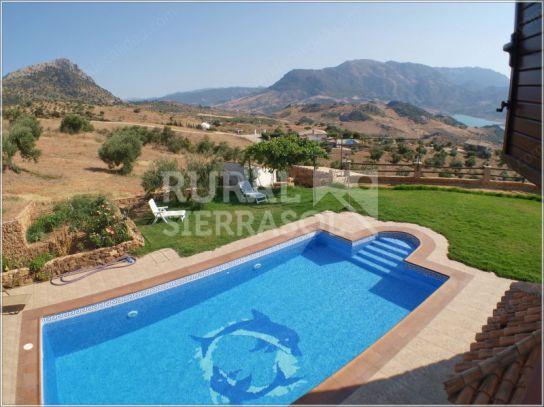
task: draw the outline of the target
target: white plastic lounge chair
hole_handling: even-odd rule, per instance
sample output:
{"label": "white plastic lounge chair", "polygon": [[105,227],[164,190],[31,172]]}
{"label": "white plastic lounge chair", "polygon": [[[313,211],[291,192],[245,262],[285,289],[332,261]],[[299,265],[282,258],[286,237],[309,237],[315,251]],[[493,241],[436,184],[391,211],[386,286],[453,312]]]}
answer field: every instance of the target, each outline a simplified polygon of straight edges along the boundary
{"label": "white plastic lounge chair", "polygon": [[166,223],[168,223],[168,218],[172,218],[179,217],[182,222],[186,216],[186,211],[184,210],[169,211],[167,206],[158,207],[155,202],[154,199],[150,199],[148,203],[154,216],[155,216],[153,223],[154,225],[160,218]]}
{"label": "white plastic lounge chair", "polygon": [[247,200],[253,200],[258,204],[262,202],[266,202],[268,197],[264,194],[255,190],[247,180],[245,181],[239,182],[238,185],[243,195],[246,199]]}

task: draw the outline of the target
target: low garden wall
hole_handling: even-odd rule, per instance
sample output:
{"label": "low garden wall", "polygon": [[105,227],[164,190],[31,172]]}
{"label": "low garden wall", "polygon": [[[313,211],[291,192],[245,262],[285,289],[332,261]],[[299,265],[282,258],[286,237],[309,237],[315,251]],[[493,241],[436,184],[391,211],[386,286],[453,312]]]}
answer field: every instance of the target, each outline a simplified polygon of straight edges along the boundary
{"label": "low garden wall", "polygon": [[60,275],[80,268],[96,266],[106,264],[119,257],[144,245],[144,239],[132,220],[126,218],[126,221],[131,239],[114,246],[101,248],[55,258],[46,263],[43,269],[44,272],[53,275]]}
{"label": "low garden wall", "polygon": [[[35,203],[30,203],[16,218],[11,221],[2,224],[2,230],[3,258],[11,265],[23,264],[43,253],[55,253],[59,256],[47,262],[41,271],[45,274],[58,275],[81,268],[105,264],[145,244],[144,239],[132,220],[125,218],[130,239],[115,246],[96,249],[68,255],[74,248],[81,237],[80,235],[72,233],[65,227],[50,233],[46,241],[29,244],[26,239],[26,231],[32,222],[43,209],[40,211]],[[34,276],[26,266],[2,272],[2,285],[7,288],[30,283],[34,280]]]}
{"label": "low garden wall", "polygon": [[[412,184],[446,186],[466,188],[475,188],[533,193],[539,193],[539,188],[535,185],[527,182],[501,181],[490,180],[486,174],[480,179],[468,179],[433,177],[425,177],[417,173],[411,176],[390,176],[384,175],[366,176],[352,171],[350,177],[350,183],[355,184],[371,184],[375,183],[380,184],[396,185],[403,184]],[[289,175],[294,178],[296,185],[300,185],[308,187],[312,187],[314,183],[313,174],[313,168],[306,166],[292,166],[289,171]],[[316,170],[316,186],[327,185],[337,180],[347,176],[347,171],[334,169],[323,169]]]}

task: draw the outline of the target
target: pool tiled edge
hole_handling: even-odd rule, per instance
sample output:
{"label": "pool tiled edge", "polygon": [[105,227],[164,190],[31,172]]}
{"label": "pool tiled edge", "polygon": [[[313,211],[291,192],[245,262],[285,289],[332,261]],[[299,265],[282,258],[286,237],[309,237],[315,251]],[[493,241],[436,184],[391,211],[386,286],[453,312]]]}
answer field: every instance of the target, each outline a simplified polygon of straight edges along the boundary
{"label": "pool tiled edge", "polygon": [[[204,274],[211,270],[218,270],[258,256],[277,245],[292,244],[293,239],[305,239],[307,235],[320,231],[324,231],[354,243],[380,232],[395,232],[408,233],[420,241],[419,247],[405,260],[409,263],[448,277],[448,281],[425,301],[371,347],[297,401],[302,404],[312,404],[339,403],[352,393],[355,389],[369,379],[406,344],[414,337],[416,333],[432,320],[459,291],[469,282],[472,276],[461,271],[429,261],[428,257],[435,249],[435,244],[432,238],[419,230],[404,226],[380,226],[351,233],[337,228],[325,221],[315,221],[302,227],[282,232],[278,235],[269,239],[255,243],[256,236],[248,238],[246,247],[196,264],[137,282],[103,292],[56,304],[23,312],[17,377],[16,404],[39,404],[40,398],[39,361],[39,345],[40,319],[45,318],[54,318],[63,313],[67,317],[79,310],[94,311],[93,306],[117,300],[122,297],[136,295],[140,292],[154,290],[161,286],[163,290],[183,279],[195,279],[197,274]],[[25,352],[21,347],[26,343],[34,343],[34,349]]]}
{"label": "pool tiled edge", "polygon": [[202,270],[168,282],[126,295],[66,312],[42,317],[41,322],[42,326],[45,324],[69,318],[115,306],[151,295],[201,279],[223,271],[230,268],[259,258],[283,249],[284,248],[312,239],[319,231],[314,231],[295,238],[290,239],[285,242],[273,246],[253,253],[208,269]]}

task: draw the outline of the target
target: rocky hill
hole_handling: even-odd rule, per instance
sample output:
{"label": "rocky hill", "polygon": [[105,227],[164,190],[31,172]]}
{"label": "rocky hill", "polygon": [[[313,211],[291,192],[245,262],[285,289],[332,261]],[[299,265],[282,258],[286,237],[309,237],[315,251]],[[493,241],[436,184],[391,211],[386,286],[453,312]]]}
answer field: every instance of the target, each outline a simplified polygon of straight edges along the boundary
{"label": "rocky hill", "polygon": [[69,101],[79,101],[97,104],[111,104],[118,103],[122,101],[106,90],[97,85],[94,80],[76,65],[67,59],[57,59],[52,61],[29,66],[6,75],[3,79],[3,97],[4,103],[20,103],[25,101],[42,100]]}
{"label": "rocky hill", "polygon": [[[476,68],[435,68],[420,64],[389,61],[385,63],[364,59],[345,62],[335,67],[320,69],[296,69],[287,73],[278,81],[261,93],[226,102],[222,107],[233,109],[272,112],[279,110],[291,103],[332,102],[355,102],[376,100],[383,101],[400,100],[435,112],[459,113],[490,118],[497,118],[496,107],[507,97],[508,87],[508,77],[488,69]],[[476,81],[479,85],[473,86]]]}

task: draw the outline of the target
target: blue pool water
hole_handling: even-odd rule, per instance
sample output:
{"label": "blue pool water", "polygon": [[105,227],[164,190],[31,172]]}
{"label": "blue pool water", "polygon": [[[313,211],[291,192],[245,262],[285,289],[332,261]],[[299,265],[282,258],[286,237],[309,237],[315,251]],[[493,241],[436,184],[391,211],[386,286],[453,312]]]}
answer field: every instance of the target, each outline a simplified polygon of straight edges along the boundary
{"label": "blue pool water", "polygon": [[298,239],[285,247],[179,286],[107,307],[97,306],[94,311],[49,317],[42,320],[42,361],[43,403],[51,404],[288,404],[305,394],[375,342],[423,301],[445,281],[445,277],[410,265],[402,260],[418,246],[414,237],[398,234],[381,234],[353,245],[321,231]]}

